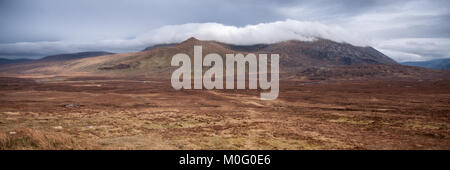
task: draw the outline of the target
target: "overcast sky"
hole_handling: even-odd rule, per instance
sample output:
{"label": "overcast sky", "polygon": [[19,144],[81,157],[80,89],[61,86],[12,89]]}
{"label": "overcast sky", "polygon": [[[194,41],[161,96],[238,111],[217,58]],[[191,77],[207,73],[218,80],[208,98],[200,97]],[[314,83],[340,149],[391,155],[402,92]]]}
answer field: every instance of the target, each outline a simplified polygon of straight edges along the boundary
{"label": "overcast sky", "polygon": [[318,37],[364,46],[372,46],[394,59],[398,61],[416,61],[450,57],[450,1],[446,0],[341,0],[287,0],[283,1],[249,0],[144,0],[0,0],[0,58],[38,58],[48,55],[63,53],[86,51],[97,51],[126,52],[137,51],[154,44],[179,42],[193,36],[203,40],[214,40],[237,44],[270,43],[293,39],[308,41]]}

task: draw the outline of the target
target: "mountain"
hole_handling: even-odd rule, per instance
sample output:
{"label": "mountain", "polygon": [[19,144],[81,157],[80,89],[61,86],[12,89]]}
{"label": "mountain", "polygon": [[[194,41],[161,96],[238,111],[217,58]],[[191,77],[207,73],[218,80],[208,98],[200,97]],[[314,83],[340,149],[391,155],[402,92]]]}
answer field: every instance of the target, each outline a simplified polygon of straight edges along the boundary
{"label": "mountain", "polygon": [[17,59],[10,59],[0,58],[0,65],[13,64],[28,62],[33,61],[33,59],[23,59],[25,58]]}
{"label": "mountain", "polygon": [[132,53],[112,54],[86,58],[82,58],[67,60],[60,60],[52,59],[52,62],[39,62],[32,64],[17,64],[2,68],[0,68],[0,74],[31,74],[60,75],[113,76],[136,76],[159,77],[171,78],[171,73],[177,68],[170,66],[171,60],[174,55],[180,53],[187,53],[193,62],[194,45],[201,45],[203,48],[203,56],[210,53],[217,53],[223,57],[227,54],[243,53],[244,55],[248,53],[276,53],[280,54],[280,72],[283,78],[291,78],[328,79],[343,79],[386,77],[426,77],[430,74],[434,74],[438,71],[400,65],[390,58],[373,48],[369,47],[360,47],[349,44],[336,42],[323,39],[319,39],[315,41],[298,41],[294,40],[270,44],[242,45],[236,45],[223,43],[215,41],[204,41],[194,38],[190,38],[182,42],[175,44],[168,45],[154,46],[151,49]]}
{"label": "mountain", "polygon": [[444,59],[437,59],[426,61],[408,62],[403,62],[400,64],[411,66],[415,66],[427,68],[434,69],[446,70],[450,70],[450,58],[446,58]]}

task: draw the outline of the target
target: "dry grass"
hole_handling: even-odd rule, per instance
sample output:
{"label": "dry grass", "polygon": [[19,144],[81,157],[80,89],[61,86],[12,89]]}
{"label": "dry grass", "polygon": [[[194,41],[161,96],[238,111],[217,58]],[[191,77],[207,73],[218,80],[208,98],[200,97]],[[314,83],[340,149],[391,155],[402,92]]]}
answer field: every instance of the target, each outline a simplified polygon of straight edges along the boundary
{"label": "dry grass", "polygon": [[[297,82],[281,82],[282,87],[279,99],[272,101],[260,101],[257,91],[205,91],[173,90],[167,82],[150,79],[145,83],[140,79],[91,79],[80,77],[76,79],[59,79],[36,83],[27,79],[0,78],[0,150],[33,149],[281,149],[446,149],[450,149],[449,117],[448,113],[450,98],[448,91],[450,81],[440,82],[415,82],[409,81],[331,82],[299,86]],[[78,107],[65,107],[71,103],[81,105]],[[414,86],[409,89],[404,86]],[[98,84],[102,87],[93,86]]]}
{"label": "dry grass", "polygon": [[94,146],[86,145],[85,143],[81,143],[77,141],[69,135],[59,132],[55,132],[49,133],[37,130],[26,128],[20,128],[12,132],[6,133],[0,133],[0,150],[28,150],[32,149],[43,150],[48,150],[63,149],[67,150],[74,149],[90,149]]}

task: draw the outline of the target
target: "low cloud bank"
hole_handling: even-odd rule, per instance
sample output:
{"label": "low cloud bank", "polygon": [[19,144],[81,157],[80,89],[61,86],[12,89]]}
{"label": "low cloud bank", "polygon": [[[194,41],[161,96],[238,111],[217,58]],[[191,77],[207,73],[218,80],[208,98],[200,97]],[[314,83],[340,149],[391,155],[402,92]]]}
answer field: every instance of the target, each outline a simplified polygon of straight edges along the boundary
{"label": "low cloud bank", "polygon": [[272,43],[289,40],[313,41],[316,38],[324,38],[339,42],[345,42],[356,45],[363,46],[373,46],[398,61],[416,60],[425,60],[450,56],[448,48],[450,41],[449,39],[431,39],[421,38],[381,40],[369,36],[362,30],[354,30],[351,28],[344,28],[336,25],[324,24],[317,22],[290,20],[256,24],[240,27],[225,25],[218,23],[191,23],[179,25],[170,25],[151,30],[132,39],[121,39],[105,40],[90,42],[85,42],[66,40],[61,41],[43,42],[20,42],[16,43],[0,44],[0,57],[11,58],[15,56],[43,56],[55,54],[85,51],[98,51],[127,52],[138,51],[151,45],[165,43],[175,43],[183,41],[190,37],[195,37],[202,40],[214,40],[227,43],[243,45],[262,43]]}

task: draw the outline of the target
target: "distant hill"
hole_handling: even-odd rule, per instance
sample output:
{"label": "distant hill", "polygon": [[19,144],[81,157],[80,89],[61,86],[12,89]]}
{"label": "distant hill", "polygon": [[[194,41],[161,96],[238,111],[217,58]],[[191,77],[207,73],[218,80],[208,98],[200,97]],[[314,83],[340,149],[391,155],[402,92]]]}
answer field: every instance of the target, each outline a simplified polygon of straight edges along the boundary
{"label": "distant hill", "polygon": [[113,53],[101,51],[89,51],[87,52],[72,53],[66,54],[61,54],[48,56],[43,58],[39,59],[39,61],[52,61],[69,60],[79,59],[83,58],[92,57],[106,55],[115,54]]}
{"label": "distant hill", "polygon": [[84,52],[64,54],[53,55],[44,57],[40,59],[35,60],[27,59],[20,59],[9,61],[9,59],[4,60],[0,60],[10,64],[5,64],[0,67],[0,73],[5,72],[9,74],[13,73],[14,74],[46,74],[54,72],[54,68],[59,68],[63,67],[64,68],[68,67],[66,64],[71,61],[75,61],[81,59],[100,56],[107,55],[111,55],[115,53],[100,51],[87,51],[89,52]]}
{"label": "distant hill", "polygon": [[216,53],[225,58],[225,54],[250,53],[264,53],[271,54],[275,53],[280,55],[280,72],[282,78],[305,78],[317,80],[330,79],[380,78],[393,77],[406,77],[410,78],[433,77],[429,75],[439,73],[439,71],[401,65],[382,53],[371,47],[360,47],[345,43],[340,43],[324,39],[319,39],[315,41],[300,41],[294,40],[268,44],[244,45],[236,45],[213,41],[204,41],[193,38],[190,38],[182,42],[174,44],[158,45],[150,47],[143,51],[130,53],[114,54],[91,57],[81,57],[74,59],[71,57],[62,57],[67,60],[58,60],[62,56],[57,57],[53,56],[36,62],[9,65],[0,69],[0,74],[72,75],[119,76],[141,76],[170,78],[172,73],[177,67],[171,67],[171,60],[174,55],[180,53],[187,53],[193,62],[194,45],[201,45],[203,48],[203,55],[211,53]]}
{"label": "distant hill", "polygon": [[35,61],[32,59],[22,59],[24,58],[18,59],[10,59],[0,58],[0,65],[13,64],[22,63],[26,62]]}
{"label": "distant hill", "polygon": [[24,58],[16,59],[10,59],[0,58],[0,65],[12,64],[27,63],[33,62],[34,63],[42,62],[59,61],[72,60],[90,57],[94,57],[97,56],[115,54],[113,53],[101,51],[87,51],[89,52],[70,53],[66,54],[62,54],[47,56],[40,59],[28,59]]}
{"label": "distant hill", "polygon": [[404,62],[400,64],[411,66],[415,66],[427,68],[434,69],[446,70],[450,70],[450,58],[447,58],[443,59],[436,59],[427,61],[409,62]]}

